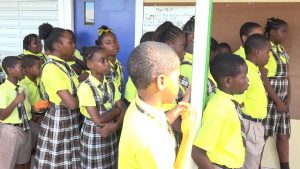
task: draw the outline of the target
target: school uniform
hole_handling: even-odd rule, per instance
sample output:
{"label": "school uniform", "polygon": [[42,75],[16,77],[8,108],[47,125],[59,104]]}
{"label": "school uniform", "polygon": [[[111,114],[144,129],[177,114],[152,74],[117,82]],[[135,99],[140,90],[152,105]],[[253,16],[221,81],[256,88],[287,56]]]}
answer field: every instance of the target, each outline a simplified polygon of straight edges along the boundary
{"label": "school uniform", "polygon": [[67,90],[74,96],[76,96],[78,81],[75,73],[68,65],[65,61],[55,56],[49,55],[48,61],[44,65],[41,79],[47,94],[51,103],[50,109],[46,112],[44,119],[41,124],[41,128],[38,140],[35,159],[34,168],[80,168],[80,151],[79,110],[70,110],[61,104],[61,98],[57,94],[58,91]]}
{"label": "school uniform", "polygon": [[236,101],[233,96],[225,93],[217,89],[216,94],[213,94],[207,105],[203,114],[202,123],[199,129],[194,142],[194,146],[198,147],[206,151],[209,159],[215,166],[221,166],[221,168],[241,168],[243,165],[245,157],[244,136],[243,127],[241,123],[241,111]]}
{"label": "school uniform", "polygon": [[[28,93],[28,100],[30,104],[32,107],[39,101],[44,97],[43,94],[44,93],[41,86],[40,78],[37,79],[37,83],[31,81],[26,75],[25,78],[20,81],[20,85],[21,84],[24,86],[26,86]],[[38,136],[40,128],[40,122],[43,118],[45,114],[45,112],[37,112],[32,109],[31,112],[33,117],[29,124],[30,124],[32,136],[32,148],[35,148],[36,146]]]}
{"label": "school uniform", "polygon": [[0,109],[6,109],[10,105],[17,95],[25,91],[26,97],[23,103],[19,104],[8,117],[0,121],[0,146],[1,144],[0,153],[0,168],[10,169],[14,169],[16,164],[24,164],[30,162],[31,150],[31,131],[29,126],[29,122],[32,117],[30,112],[31,108],[30,104],[28,101],[28,94],[25,87],[18,83],[17,86],[12,83],[6,79],[4,83],[0,85]]}
{"label": "school uniform", "polygon": [[246,138],[246,157],[245,162],[243,168],[246,169],[258,169],[260,163],[262,151],[265,144],[264,135],[264,127],[261,121],[266,117],[267,113],[267,98],[266,93],[261,77],[259,69],[255,64],[247,60],[246,59],[246,63],[248,67],[248,71],[247,76],[249,81],[248,82],[249,85],[247,90],[241,95],[235,95],[235,97],[241,105],[245,105],[242,108],[243,112],[242,117],[243,115],[243,123],[245,127],[245,133],[247,133]]}
{"label": "school uniform", "polygon": [[126,84],[124,98],[129,102],[135,101],[134,100],[137,94],[137,90],[133,83],[130,76],[129,78],[128,76],[128,80]]}
{"label": "school uniform", "polygon": [[[277,94],[278,97],[283,101],[287,97],[288,93],[288,73],[289,57],[283,46],[279,45],[277,46],[271,42],[271,51],[269,55],[269,61],[265,68],[268,69],[268,79],[271,85]],[[278,112],[275,104],[273,100],[268,96],[268,111],[266,119],[263,122],[265,126],[265,136],[273,136],[278,134],[283,135],[287,135],[291,133],[290,118],[289,112]]]}
{"label": "school uniform", "polygon": [[119,156],[118,167],[122,169],[131,169],[135,168],[144,169],[153,169],[158,168],[169,169],[173,169],[174,167],[176,153],[175,152],[175,140],[172,129],[168,123],[164,111],[155,108],[142,101],[139,97],[137,97],[130,105],[125,114],[120,142],[119,145]]}
{"label": "school uniform", "polygon": [[239,46],[241,47],[236,51],[235,50],[234,54],[239,56],[245,60],[246,60],[246,56],[244,47],[243,46]]}
{"label": "school uniform", "polygon": [[115,87],[112,85],[116,85],[116,87],[119,91],[121,94],[123,90],[124,73],[123,67],[121,63],[116,59],[115,64],[115,65],[110,61],[109,60],[110,66],[110,70],[108,74],[107,73],[106,78],[114,92]]}
{"label": "school uniform", "polygon": [[191,54],[186,52],[184,56],[184,58],[180,66],[180,73],[182,76],[187,78],[190,85],[192,82],[192,71],[193,55]]}
{"label": "school uniform", "polygon": [[31,52],[27,50],[24,50],[23,54],[26,55],[33,55],[39,57],[45,62],[47,61],[47,57],[44,55],[45,54],[41,52],[36,54]]}
{"label": "school uniform", "polygon": [[[117,136],[116,132],[111,133],[107,138],[104,138],[98,133],[97,128],[86,109],[86,106],[93,106],[97,108],[99,115],[103,115],[109,112],[114,108],[115,102],[113,92],[105,78],[102,83],[97,79],[91,75],[89,75],[88,79],[81,83],[78,91],[79,103],[81,112],[85,117],[83,125],[81,132],[81,168],[116,169],[117,167],[117,157],[118,149],[117,140]],[[120,101],[120,94],[118,99]]]}
{"label": "school uniform", "polygon": [[208,74],[207,87],[207,96],[209,96],[214,93],[215,93],[217,88],[217,84],[213,77],[212,76],[209,70]]}

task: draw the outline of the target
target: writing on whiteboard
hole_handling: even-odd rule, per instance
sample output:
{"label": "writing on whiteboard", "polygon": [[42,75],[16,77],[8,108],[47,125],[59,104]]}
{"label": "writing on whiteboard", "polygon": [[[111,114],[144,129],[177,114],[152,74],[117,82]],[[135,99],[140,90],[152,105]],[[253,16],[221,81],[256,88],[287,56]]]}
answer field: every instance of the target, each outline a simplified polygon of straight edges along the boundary
{"label": "writing on whiteboard", "polygon": [[155,31],[156,28],[161,24],[166,21],[171,21],[172,23],[180,28],[182,28],[185,23],[194,15],[195,15],[195,6],[144,6],[143,28],[143,33],[150,31]]}

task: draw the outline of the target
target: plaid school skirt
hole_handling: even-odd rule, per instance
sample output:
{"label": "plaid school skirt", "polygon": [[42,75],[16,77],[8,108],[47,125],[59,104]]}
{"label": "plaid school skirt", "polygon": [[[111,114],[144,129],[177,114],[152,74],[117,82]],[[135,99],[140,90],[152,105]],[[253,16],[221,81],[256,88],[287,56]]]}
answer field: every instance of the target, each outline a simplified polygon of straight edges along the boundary
{"label": "plaid school skirt", "polygon": [[89,169],[93,168],[102,169],[116,169],[117,167],[117,156],[118,152],[117,137],[115,132],[106,138],[102,138],[98,133],[96,129],[97,129],[93,121],[86,119],[85,119],[81,130],[81,168],[84,169]]}
{"label": "plaid school skirt", "polygon": [[[268,112],[266,117],[263,121],[263,122],[265,129],[265,136],[273,136],[278,134],[281,135],[286,135],[291,133],[290,118],[290,116],[288,112],[278,112],[276,106],[276,105],[273,100],[269,97],[268,98]],[[277,95],[282,101],[286,98],[288,90],[288,82],[287,78],[269,78],[270,83],[277,94]]]}
{"label": "plaid school skirt", "polygon": [[71,110],[57,105],[52,104],[50,108],[46,113],[43,121],[42,122],[37,144],[34,166],[35,169],[45,169],[43,168],[52,169],[56,168],[75,169],[80,169],[80,142],[79,119],[79,111],[75,110]]}

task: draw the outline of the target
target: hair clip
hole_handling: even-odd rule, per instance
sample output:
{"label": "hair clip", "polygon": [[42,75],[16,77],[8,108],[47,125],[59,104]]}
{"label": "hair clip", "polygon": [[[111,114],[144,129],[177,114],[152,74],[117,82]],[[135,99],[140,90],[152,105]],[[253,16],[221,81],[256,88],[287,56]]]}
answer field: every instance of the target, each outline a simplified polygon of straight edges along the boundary
{"label": "hair clip", "polygon": [[98,36],[100,36],[104,33],[112,32],[112,30],[110,29],[99,29],[98,32]]}

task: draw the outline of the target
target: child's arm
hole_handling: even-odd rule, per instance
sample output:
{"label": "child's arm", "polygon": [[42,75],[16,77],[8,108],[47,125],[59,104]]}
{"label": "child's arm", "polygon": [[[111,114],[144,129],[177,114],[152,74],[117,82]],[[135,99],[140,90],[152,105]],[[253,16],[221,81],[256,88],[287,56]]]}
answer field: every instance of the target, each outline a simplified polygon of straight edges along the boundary
{"label": "child's arm", "polygon": [[265,88],[268,93],[269,97],[275,102],[277,109],[280,112],[284,112],[288,111],[287,108],[287,107],[280,99],[277,95],[270,83],[267,77],[268,70],[266,68],[262,67],[260,67],[261,77],[264,84]]}
{"label": "child's arm", "polygon": [[124,103],[120,100],[116,102],[116,105],[120,112],[119,116],[117,117],[117,121],[113,123],[104,123],[102,128],[99,131],[102,137],[104,137],[104,138],[108,136],[113,132],[122,127],[123,121],[125,115],[125,111],[126,111]]}
{"label": "child's arm", "polygon": [[8,107],[4,109],[0,109],[0,120],[3,120],[7,118],[13,111],[17,106],[17,105],[21,103],[25,100],[26,96],[24,90],[23,92],[16,96],[16,98],[10,103]]}
{"label": "child's arm", "polygon": [[284,104],[285,104],[288,109],[290,104],[291,98],[291,85],[289,75],[288,77],[288,92],[286,98],[284,100]]}
{"label": "child's arm", "polygon": [[111,111],[106,113],[102,115],[99,115],[98,111],[96,107],[97,106],[86,106],[87,111],[96,125],[100,125],[100,126],[105,123],[110,123],[114,118],[120,114],[120,110],[117,108],[112,109]]}
{"label": "child's arm", "polygon": [[186,168],[186,166],[189,162],[189,158],[186,157],[191,155],[189,154],[191,153],[189,148],[192,143],[193,143],[194,139],[194,130],[195,118],[196,112],[193,110],[192,109],[188,103],[178,103],[187,107],[188,108],[181,112],[182,121],[181,125],[181,129],[183,137],[180,145],[176,160],[174,166],[175,169],[179,169]]}
{"label": "child's arm", "polygon": [[57,91],[58,96],[61,98],[62,102],[63,105],[69,109],[73,109],[71,110],[77,109],[79,108],[78,99],[77,97],[73,97],[68,90],[59,90],[61,91]]}
{"label": "child's arm", "polygon": [[204,169],[214,169],[213,165],[207,156],[207,155],[206,151],[196,146],[193,146],[192,151],[192,157],[194,161],[197,165],[199,168]]}

